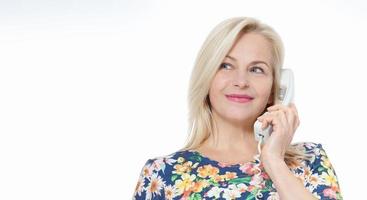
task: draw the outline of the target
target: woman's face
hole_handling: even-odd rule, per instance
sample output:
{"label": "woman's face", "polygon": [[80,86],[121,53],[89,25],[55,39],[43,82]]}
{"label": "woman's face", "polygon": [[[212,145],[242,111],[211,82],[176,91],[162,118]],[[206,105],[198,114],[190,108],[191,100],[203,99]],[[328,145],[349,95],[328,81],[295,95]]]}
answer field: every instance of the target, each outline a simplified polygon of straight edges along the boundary
{"label": "woman's face", "polygon": [[[245,122],[254,122],[259,115],[263,112],[267,104],[271,102],[271,90],[273,82],[272,69],[270,65],[272,57],[271,45],[262,35],[255,33],[246,33],[241,36],[226,56],[219,68],[211,84],[209,95],[213,113],[215,117],[219,117],[225,120],[235,122],[242,124]],[[251,96],[250,101],[243,98],[236,99],[227,97],[232,94],[245,95]]]}

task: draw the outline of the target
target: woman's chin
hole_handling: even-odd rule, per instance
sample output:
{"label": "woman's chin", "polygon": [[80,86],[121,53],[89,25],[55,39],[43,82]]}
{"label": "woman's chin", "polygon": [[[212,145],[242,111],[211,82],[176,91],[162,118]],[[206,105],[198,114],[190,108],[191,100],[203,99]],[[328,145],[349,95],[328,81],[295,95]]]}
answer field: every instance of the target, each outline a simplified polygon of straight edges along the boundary
{"label": "woman's chin", "polygon": [[229,117],[229,121],[230,121],[236,124],[243,124],[250,123],[254,123],[256,118],[255,116],[247,116],[249,115],[245,116],[241,115],[242,116],[233,116]]}

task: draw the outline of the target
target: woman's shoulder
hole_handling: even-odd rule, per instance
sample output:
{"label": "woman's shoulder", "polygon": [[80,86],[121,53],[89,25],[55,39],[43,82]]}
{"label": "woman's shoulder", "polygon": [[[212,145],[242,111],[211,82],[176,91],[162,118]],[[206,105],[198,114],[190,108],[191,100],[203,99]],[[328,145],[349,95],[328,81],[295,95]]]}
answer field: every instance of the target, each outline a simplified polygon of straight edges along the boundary
{"label": "woman's shoulder", "polygon": [[192,159],[192,154],[194,153],[188,150],[176,150],[178,151],[170,152],[170,153],[159,156],[154,157],[147,159],[143,167],[143,171],[147,171],[148,174],[157,173],[161,172],[165,174],[166,170],[168,169],[172,169],[176,163],[181,163],[190,159]]}
{"label": "woman's shoulder", "polygon": [[322,151],[324,150],[322,145],[321,143],[311,142],[296,142],[291,144],[292,147],[297,149],[304,153],[309,154],[319,155],[321,150]]}
{"label": "woman's shoulder", "polygon": [[177,161],[178,157],[183,154],[181,151],[177,151],[165,155],[149,158],[146,161],[141,170],[138,181],[136,185],[133,199],[152,199],[153,196],[161,197],[163,198],[164,193],[161,192],[167,190],[166,184],[171,181],[172,170],[174,165]]}
{"label": "woman's shoulder", "polygon": [[314,168],[318,166],[324,161],[328,160],[328,158],[325,150],[322,144],[321,143],[311,142],[299,142],[291,144],[292,147],[295,148],[301,152],[309,158],[302,161],[304,167],[304,165],[307,166],[309,168]]}
{"label": "woman's shoulder", "polygon": [[311,159],[304,161],[302,166],[292,169],[295,175],[303,181],[305,185],[314,195],[318,196],[318,199],[342,199],[337,176],[332,164],[325,151],[321,143],[309,142],[301,142],[293,144],[294,147],[299,148],[304,152],[309,155],[311,155]]}

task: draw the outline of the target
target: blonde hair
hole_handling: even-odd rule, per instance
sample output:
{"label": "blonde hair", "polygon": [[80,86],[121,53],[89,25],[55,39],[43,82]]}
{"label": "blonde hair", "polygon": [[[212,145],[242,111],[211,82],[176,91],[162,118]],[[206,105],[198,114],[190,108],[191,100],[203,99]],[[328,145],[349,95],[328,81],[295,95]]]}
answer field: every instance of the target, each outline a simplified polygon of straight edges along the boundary
{"label": "blonde hair", "polygon": [[[278,102],[279,85],[280,71],[283,64],[284,54],[284,49],[282,41],[279,35],[269,26],[256,19],[248,17],[235,17],[223,21],[214,28],[207,37],[200,50],[197,56],[194,67],[191,73],[188,95],[188,107],[189,111],[188,124],[188,137],[184,147],[180,150],[187,150],[199,147],[210,135],[217,126],[213,122],[210,103],[208,95],[211,83],[220,65],[224,58],[241,35],[251,32],[260,34],[268,40],[272,46],[273,59],[271,64],[273,67],[273,79],[272,94],[273,104]],[[288,166],[296,165],[300,162],[296,160],[308,158],[309,157],[300,150],[290,145],[285,154],[285,161]],[[265,109],[263,113],[267,110]]]}

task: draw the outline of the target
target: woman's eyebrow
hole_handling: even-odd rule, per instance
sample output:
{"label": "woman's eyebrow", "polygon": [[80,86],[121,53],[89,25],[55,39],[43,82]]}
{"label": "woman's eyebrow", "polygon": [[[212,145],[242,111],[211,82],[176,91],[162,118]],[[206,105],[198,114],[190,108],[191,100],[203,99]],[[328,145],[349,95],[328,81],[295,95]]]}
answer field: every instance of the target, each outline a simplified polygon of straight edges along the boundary
{"label": "woman's eyebrow", "polygon": [[225,56],[227,57],[235,61],[237,60],[233,57],[228,55]]}
{"label": "woman's eyebrow", "polygon": [[[256,61],[253,61],[249,64],[253,65],[251,64],[258,64],[262,63],[266,65],[269,69],[271,67],[264,61],[258,60],[254,60]],[[227,58],[228,56],[228,58],[233,60],[236,61],[237,61],[236,58],[232,57],[233,56],[226,55]]]}

